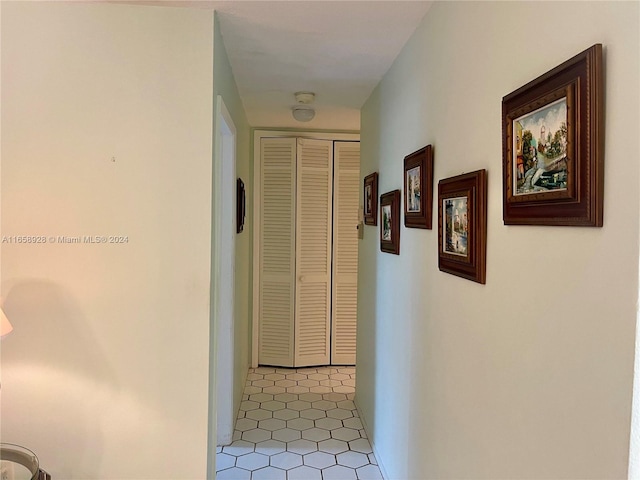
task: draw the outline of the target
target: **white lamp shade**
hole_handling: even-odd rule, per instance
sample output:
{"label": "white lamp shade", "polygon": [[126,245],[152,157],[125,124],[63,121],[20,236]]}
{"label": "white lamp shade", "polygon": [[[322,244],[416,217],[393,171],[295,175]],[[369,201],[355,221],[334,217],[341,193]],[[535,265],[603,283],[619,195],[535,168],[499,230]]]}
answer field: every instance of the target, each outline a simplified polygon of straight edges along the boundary
{"label": "white lamp shade", "polygon": [[7,318],[1,307],[0,310],[0,336],[3,337],[8,334],[13,330],[13,328],[11,324]]}
{"label": "white lamp shade", "polygon": [[315,111],[312,107],[304,106],[293,107],[292,112],[294,119],[300,122],[307,122],[312,120],[315,116]]}

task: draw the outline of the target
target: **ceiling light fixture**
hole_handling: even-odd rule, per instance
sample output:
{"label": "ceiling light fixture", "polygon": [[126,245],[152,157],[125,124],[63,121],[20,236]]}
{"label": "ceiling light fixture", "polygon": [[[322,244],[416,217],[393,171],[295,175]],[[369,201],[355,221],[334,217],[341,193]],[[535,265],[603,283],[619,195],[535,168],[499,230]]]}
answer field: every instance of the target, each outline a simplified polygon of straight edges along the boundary
{"label": "ceiling light fixture", "polygon": [[315,110],[311,107],[307,107],[303,106],[301,107],[297,106],[292,108],[292,114],[295,120],[302,122],[308,122],[312,120],[315,116]]}
{"label": "ceiling light fixture", "polygon": [[312,120],[315,116],[315,112],[314,108],[308,105],[313,103],[315,99],[315,93],[311,92],[307,92],[301,91],[294,94],[296,101],[299,104],[293,107],[292,108],[292,114],[295,120],[302,122],[308,122]]}
{"label": "ceiling light fixture", "polygon": [[308,105],[313,103],[315,99],[315,93],[311,92],[301,91],[300,92],[296,92],[294,95],[298,104],[301,104]]}

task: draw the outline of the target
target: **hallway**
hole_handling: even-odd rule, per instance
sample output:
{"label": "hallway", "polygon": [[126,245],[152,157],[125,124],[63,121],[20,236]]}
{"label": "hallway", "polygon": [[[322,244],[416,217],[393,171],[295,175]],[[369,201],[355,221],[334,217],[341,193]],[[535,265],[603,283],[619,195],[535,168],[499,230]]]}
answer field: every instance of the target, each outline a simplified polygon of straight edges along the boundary
{"label": "hallway", "polygon": [[262,367],[250,369],[231,446],[218,447],[216,460],[217,480],[378,480],[382,477],[353,401],[355,394],[355,367],[324,367],[293,369]]}

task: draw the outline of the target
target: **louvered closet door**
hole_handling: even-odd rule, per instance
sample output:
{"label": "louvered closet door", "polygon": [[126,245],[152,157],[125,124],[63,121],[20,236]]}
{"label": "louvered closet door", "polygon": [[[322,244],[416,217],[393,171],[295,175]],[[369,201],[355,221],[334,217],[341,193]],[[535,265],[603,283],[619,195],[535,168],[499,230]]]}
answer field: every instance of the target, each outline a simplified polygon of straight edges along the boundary
{"label": "louvered closet door", "polygon": [[296,275],[295,329],[295,366],[330,364],[331,283],[332,191],[333,141],[298,139],[297,186]]}
{"label": "louvered closet door", "polygon": [[333,315],[331,349],[331,364],[355,364],[356,350],[357,285],[358,234],[357,236],[360,175],[360,142],[335,142],[334,183],[334,214],[333,219],[334,227],[333,272]]}
{"label": "louvered closet door", "polygon": [[261,140],[262,175],[261,186],[262,196],[260,233],[260,292],[259,363],[268,365],[294,366],[294,294],[295,272],[295,219],[296,139],[271,138]]}

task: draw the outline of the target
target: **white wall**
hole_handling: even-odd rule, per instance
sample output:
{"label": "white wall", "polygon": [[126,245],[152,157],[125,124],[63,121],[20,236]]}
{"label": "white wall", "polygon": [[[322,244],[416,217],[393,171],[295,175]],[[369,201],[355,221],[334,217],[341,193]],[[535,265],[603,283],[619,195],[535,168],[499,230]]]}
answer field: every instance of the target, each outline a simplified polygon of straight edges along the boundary
{"label": "white wall", "polygon": [[[250,345],[251,339],[250,326],[251,274],[250,269],[251,259],[252,217],[252,170],[250,160],[250,129],[225,48],[218,21],[216,17],[214,37],[214,97],[221,96],[232,118],[236,131],[236,175],[244,181],[246,192],[246,213],[244,231],[235,237],[235,297],[233,329],[234,337],[233,348],[234,358],[233,365],[226,365],[222,367],[232,369],[233,383],[233,391],[218,391],[220,395],[231,395],[235,414],[238,412],[240,405],[250,362]],[[216,271],[218,265],[212,264],[212,271]],[[212,361],[215,361],[215,352],[212,352]],[[214,131],[219,127],[214,124]],[[213,215],[216,210],[214,204]],[[212,219],[212,225],[216,222]],[[223,282],[228,280],[223,278]]]}
{"label": "white wall", "polygon": [[203,11],[106,4],[2,2],[2,236],[25,235],[61,236],[124,235],[129,241],[123,244],[2,244],[2,295],[15,331],[2,341],[2,441],[23,444],[38,453],[43,467],[57,479],[205,478],[207,465],[208,380],[211,208],[213,13]]}
{"label": "white wall", "polygon": [[[487,282],[484,286],[438,271],[437,221],[432,231],[401,228],[400,257],[379,252],[377,228],[367,226],[360,250],[359,275],[357,399],[381,462],[390,479],[463,478],[625,478],[627,473],[638,281],[639,183],[638,151],[640,62],[639,9],[638,2],[436,2],[362,110],[362,177],[375,170],[380,172],[379,194],[402,187],[404,156],[429,143],[434,145],[436,199],[438,180],[482,168],[488,169],[488,227]],[[606,87],[605,207],[603,228],[504,226],[502,220],[501,99],[505,95],[597,42],[605,45]]]}
{"label": "white wall", "polygon": [[214,69],[214,94],[222,96],[236,126],[236,176],[243,179],[246,192],[246,214],[243,232],[236,236],[235,274],[235,311],[234,334],[235,339],[234,346],[235,357],[234,366],[234,399],[235,411],[239,409],[250,360],[250,311],[249,304],[251,297],[250,278],[252,225],[252,187],[250,151],[250,130],[225,49],[218,22],[216,19]]}

